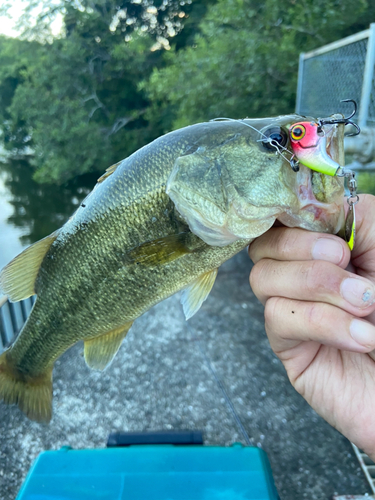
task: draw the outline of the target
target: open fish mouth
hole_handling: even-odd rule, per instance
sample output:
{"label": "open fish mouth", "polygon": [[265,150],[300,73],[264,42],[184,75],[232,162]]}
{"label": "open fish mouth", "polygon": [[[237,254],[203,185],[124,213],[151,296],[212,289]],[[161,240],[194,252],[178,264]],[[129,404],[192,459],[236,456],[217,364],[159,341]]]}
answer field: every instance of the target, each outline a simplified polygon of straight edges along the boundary
{"label": "open fish mouth", "polygon": [[306,141],[301,140],[293,142],[293,134],[291,137],[292,149],[299,161],[300,167],[295,179],[295,191],[298,198],[300,214],[295,214],[295,220],[304,221],[301,225],[307,229],[326,231],[335,233],[340,229],[344,213],[343,206],[344,191],[342,178],[336,175],[337,171],[344,165],[344,124],[326,124],[320,127],[317,121],[297,123],[297,126],[304,125],[307,131],[310,125],[309,138],[306,132]]}
{"label": "open fish mouth", "polygon": [[338,170],[344,163],[344,146],[343,142],[344,134],[344,123],[335,121],[339,115],[333,115],[331,120],[318,120],[298,122],[289,129],[290,142],[294,157],[298,160],[298,163],[318,172],[332,176],[335,176]]}

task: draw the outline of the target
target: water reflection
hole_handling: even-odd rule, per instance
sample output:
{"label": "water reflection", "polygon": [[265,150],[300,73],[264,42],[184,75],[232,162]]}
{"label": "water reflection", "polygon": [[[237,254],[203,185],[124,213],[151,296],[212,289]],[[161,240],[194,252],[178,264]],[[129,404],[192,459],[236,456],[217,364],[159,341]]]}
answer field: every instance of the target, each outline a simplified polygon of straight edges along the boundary
{"label": "water reflection", "polygon": [[0,164],[0,171],[5,175],[4,185],[8,201],[13,207],[13,213],[7,219],[9,224],[23,229],[20,239],[23,247],[46,236],[61,226],[76,209],[80,202],[91,190],[100,174],[96,173],[80,176],[60,186],[52,185],[41,185],[32,180],[32,169],[26,160],[12,160],[5,164]]}

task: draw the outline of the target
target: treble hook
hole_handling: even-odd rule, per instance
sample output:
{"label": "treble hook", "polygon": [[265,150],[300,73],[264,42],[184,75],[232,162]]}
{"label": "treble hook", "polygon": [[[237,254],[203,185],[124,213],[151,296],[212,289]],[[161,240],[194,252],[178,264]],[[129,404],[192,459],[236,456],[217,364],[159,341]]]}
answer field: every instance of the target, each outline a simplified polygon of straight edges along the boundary
{"label": "treble hook", "polygon": [[356,114],[357,110],[357,104],[355,100],[351,99],[345,99],[340,101],[341,102],[352,102],[354,105],[354,110],[350,116],[346,117],[344,117],[345,120],[349,120]]}
{"label": "treble hook", "polygon": [[356,131],[356,132],[346,135],[348,136],[346,137],[359,135],[361,131],[359,126],[357,124],[350,120],[356,113],[357,111],[357,104],[355,100],[350,99],[346,99],[341,101],[342,102],[352,102],[354,105],[354,110],[350,116],[346,117],[344,117],[345,122],[345,126],[349,124],[355,127]]}
{"label": "treble hook", "polygon": [[320,119],[318,122],[319,128],[326,124],[337,124],[342,123],[345,125],[349,125],[349,124],[355,127],[356,131],[356,132],[347,135],[347,137],[351,136],[355,136],[359,134],[361,131],[359,126],[350,119],[356,114],[357,110],[357,102],[352,99],[344,99],[346,100],[341,100],[341,102],[352,102],[354,105],[354,111],[347,117],[342,118],[344,119],[328,120],[324,120]]}

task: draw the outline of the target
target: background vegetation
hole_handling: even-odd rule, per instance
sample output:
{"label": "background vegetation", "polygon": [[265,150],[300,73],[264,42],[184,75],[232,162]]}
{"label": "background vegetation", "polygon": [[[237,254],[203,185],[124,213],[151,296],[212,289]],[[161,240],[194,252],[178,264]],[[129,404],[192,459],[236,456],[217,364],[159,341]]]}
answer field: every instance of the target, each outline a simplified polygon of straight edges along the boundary
{"label": "background vegetation", "polygon": [[[375,3],[371,0],[195,0],[51,0],[37,1],[29,0],[27,11],[21,21],[23,36],[18,39],[0,37],[0,125],[4,147],[17,156],[28,150],[33,152],[31,163],[36,181],[60,184],[73,177],[91,171],[101,171],[162,134],[179,127],[220,116],[241,117],[248,116],[257,117],[291,112],[294,108],[299,53],[309,50],[367,28],[370,22],[375,20]],[[63,16],[63,33],[58,37],[52,37],[49,27],[51,20],[58,14]],[[30,19],[36,6],[40,8],[37,23],[30,29]]]}

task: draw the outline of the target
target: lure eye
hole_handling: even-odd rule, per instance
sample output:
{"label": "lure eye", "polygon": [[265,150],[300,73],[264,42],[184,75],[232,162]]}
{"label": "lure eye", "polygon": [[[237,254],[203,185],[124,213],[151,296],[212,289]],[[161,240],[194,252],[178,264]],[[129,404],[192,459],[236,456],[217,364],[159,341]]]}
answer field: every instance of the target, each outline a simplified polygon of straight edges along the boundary
{"label": "lure eye", "polygon": [[292,139],[296,141],[300,140],[305,136],[306,132],[306,130],[304,126],[299,124],[292,127],[290,134]]}
{"label": "lure eye", "polygon": [[282,128],[278,127],[272,127],[264,131],[262,131],[264,139],[262,141],[263,146],[267,149],[272,150],[277,149],[277,146],[285,147],[288,141],[288,136],[286,132]]}

